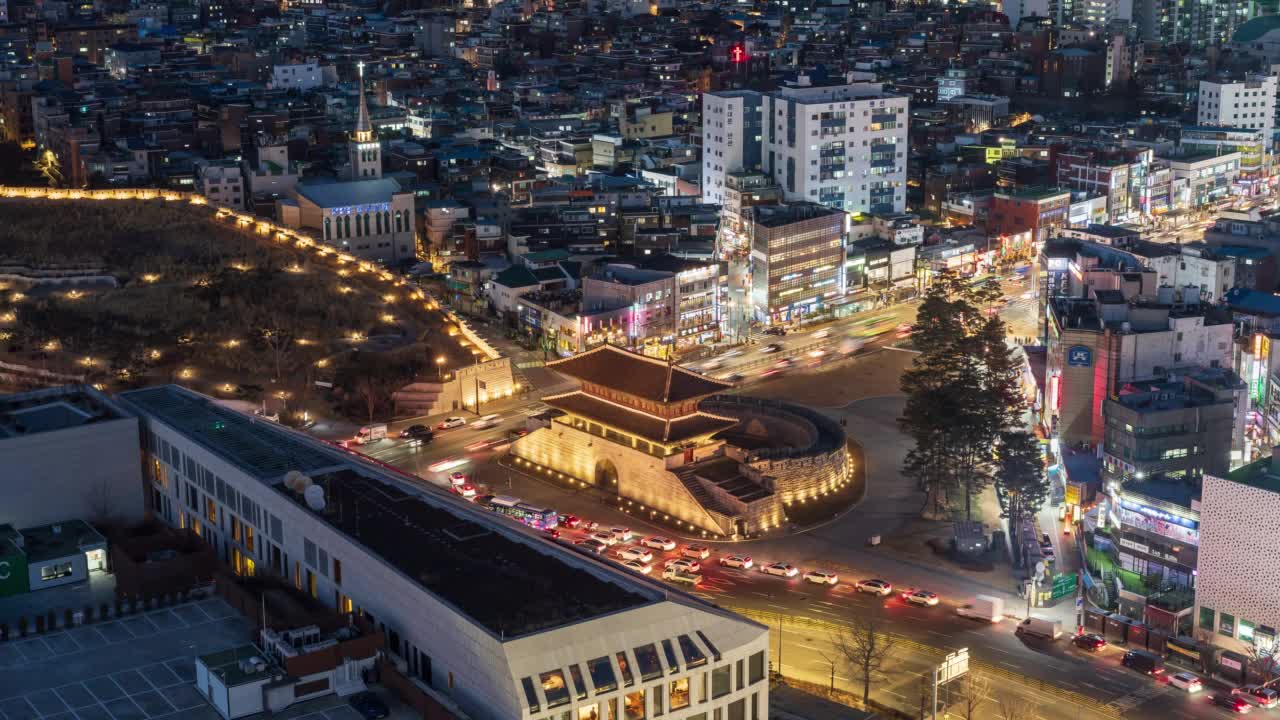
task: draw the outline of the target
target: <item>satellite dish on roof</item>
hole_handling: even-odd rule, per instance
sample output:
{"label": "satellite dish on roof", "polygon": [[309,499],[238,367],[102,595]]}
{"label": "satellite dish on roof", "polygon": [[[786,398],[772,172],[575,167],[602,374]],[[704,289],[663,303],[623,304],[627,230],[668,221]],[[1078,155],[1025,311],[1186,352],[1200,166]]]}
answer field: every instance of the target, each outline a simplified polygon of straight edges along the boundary
{"label": "satellite dish on roof", "polygon": [[285,476],[284,480],[285,486],[295,492],[303,492],[312,485],[312,481],[310,477],[296,470],[288,472]]}
{"label": "satellite dish on roof", "polygon": [[325,508],[326,503],[324,489],[317,485],[308,485],[304,492],[304,498],[307,504],[313,511],[320,512]]}

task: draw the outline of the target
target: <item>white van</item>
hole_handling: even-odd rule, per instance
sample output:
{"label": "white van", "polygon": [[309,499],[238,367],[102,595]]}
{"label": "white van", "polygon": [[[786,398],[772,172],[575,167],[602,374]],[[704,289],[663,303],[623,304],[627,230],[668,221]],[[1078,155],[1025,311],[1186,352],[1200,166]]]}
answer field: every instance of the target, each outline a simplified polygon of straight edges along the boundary
{"label": "white van", "polygon": [[384,440],[387,436],[387,424],[375,424],[363,426],[358,430],[354,438],[355,442],[359,445],[363,445]]}

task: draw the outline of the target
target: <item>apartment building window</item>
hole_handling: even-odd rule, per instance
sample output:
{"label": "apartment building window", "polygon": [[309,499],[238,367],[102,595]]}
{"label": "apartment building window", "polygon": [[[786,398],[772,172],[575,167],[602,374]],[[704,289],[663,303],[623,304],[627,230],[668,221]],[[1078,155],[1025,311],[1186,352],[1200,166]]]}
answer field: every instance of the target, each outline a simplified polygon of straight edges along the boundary
{"label": "apartment building window", "polygon": [[316,577],[312,571],[308,569],[306,573],[307,590],[313,598],[318,598],[317,589],[317,584]]}
{"label": "apartment building window", "polygon": [[333,566],[333,578],[335,585],[341,586],[342,582],[342,563],[338,558],[334,557],[332,560]]}
{"label": "apartment building window", "polygon": [[670,699],[669,704],[672,712],[688,707],[691,703],[690,692],[690,681],[688,677],[670,681],[668,694]]}
{"label": "apartment building window", "polygon": [[255,552],[254,529],[251,525],[245,524],[244,527],[244,544],[247,550],[251,552]]}
{"label": "apartment building window", "polygon": [[714,699],[721,697],[730,693],[732,686],[731,676],[732,666],[725,665],[720,667],[713,669],[711,673],[711,698]]}

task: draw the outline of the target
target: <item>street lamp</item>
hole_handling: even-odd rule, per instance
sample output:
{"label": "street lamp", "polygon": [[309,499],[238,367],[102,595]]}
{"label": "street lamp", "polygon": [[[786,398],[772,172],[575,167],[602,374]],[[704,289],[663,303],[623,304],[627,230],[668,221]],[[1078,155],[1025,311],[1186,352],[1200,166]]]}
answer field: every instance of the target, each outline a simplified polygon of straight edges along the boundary
{"label": "street lamp", "polygon": [[435,363],[437,366],[437,370],[438,380],[442,381],[443,377],[442,372],[442,367],[446,360],[444,356],[442,355],[435,358]]}

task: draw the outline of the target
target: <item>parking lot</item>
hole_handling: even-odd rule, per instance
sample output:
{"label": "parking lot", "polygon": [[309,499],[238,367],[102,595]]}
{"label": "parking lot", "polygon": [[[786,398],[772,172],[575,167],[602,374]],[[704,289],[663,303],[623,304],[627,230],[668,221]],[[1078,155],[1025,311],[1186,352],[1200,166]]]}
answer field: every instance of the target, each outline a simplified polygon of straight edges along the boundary
{"label": "parking lot", "polygon": [[[250,638],[250,625],[220,599],[208,599],[45,635],[0,644],[0,720],[149,720],[174,716],[213,720],[216,715],[193,686],[195,656],[239,645]],[[311,720],[352,720],[350,714],[332,718],[318,717]]]}

